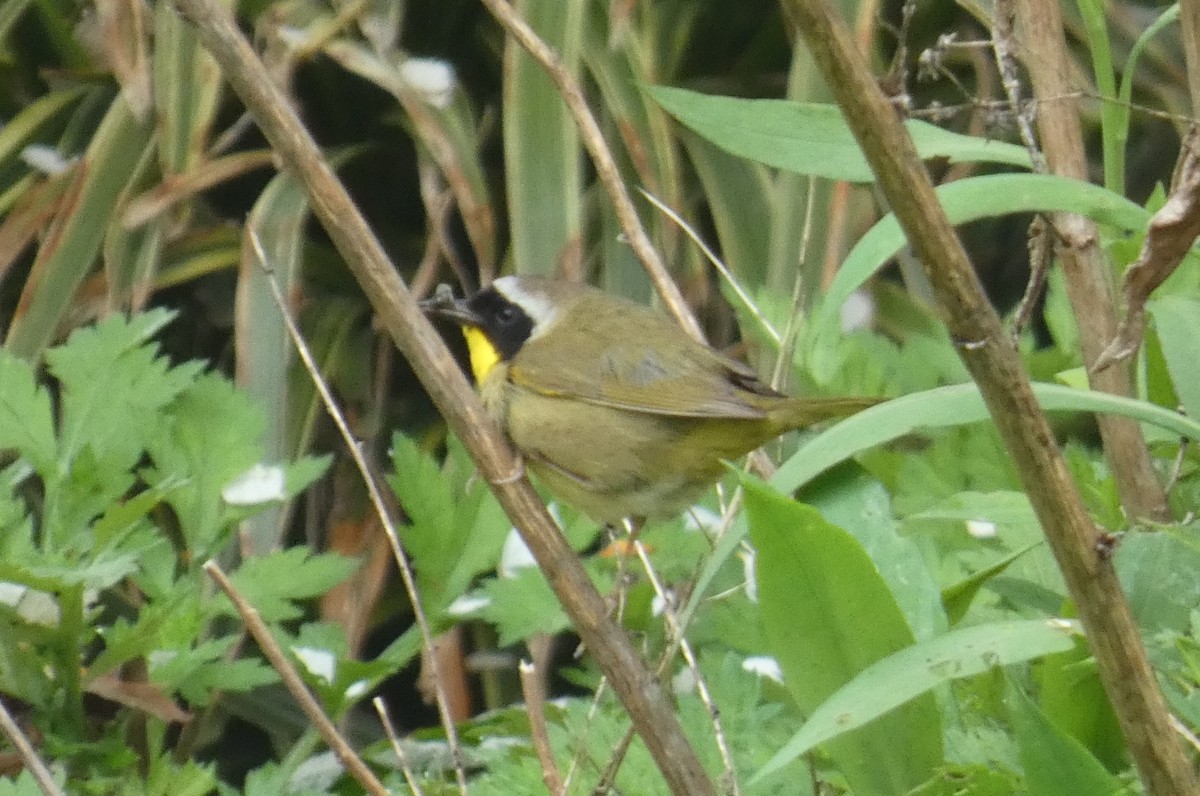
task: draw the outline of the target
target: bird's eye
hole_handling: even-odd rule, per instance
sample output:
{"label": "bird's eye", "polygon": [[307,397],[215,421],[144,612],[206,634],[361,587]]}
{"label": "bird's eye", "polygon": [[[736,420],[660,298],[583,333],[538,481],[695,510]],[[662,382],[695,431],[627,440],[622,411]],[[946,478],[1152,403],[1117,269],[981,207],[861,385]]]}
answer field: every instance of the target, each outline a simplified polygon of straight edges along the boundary
{"label": "bird's eye", "polygon": [[512,324],[517,318],[517,309],[511,305],[505,305],[497,309],[495,316],[495,320],[499,325],[504,326]]}

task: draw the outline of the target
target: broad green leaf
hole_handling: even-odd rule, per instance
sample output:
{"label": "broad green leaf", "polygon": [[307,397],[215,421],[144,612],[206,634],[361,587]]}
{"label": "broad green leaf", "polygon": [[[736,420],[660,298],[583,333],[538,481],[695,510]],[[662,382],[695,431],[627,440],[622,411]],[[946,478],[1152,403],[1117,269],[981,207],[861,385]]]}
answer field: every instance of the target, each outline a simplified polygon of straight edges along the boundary
{"label": "broad green leaf", "polygon": [[1017,491],[976,492],[968,491],[959,493],[933,506],[908,516],[908,520],[944,520],[966,522],[976,520],[989,522],[999,526],[1039,526],[1038,520],[1026,495]]}
{"label": "broad green leaf", "polygon": [[1121,782],[1107,771],[1079,742],[1056,727],[1015,683],[1010,682],[1008,702],[1026,776],[1026,785],[1030,796],[1105,796],[1122,792]]}
{"label": "broad green leaf", "polygon": [[[783,670],[785,684],[802,712],[811,715],[835,692],[868,667],[913,644],[914,638],[891,592],[861,544],[847,532],[827,522],[816,509],[791,501],[749,476],[742,477],[751,537],[757,550],[756,562],[760,615],[771,650]],[[825,748],[854,791],[862,793],[904,793],[928,779],[942,760],[941,716],[931,695],[917,698],[867,726],[865,720],[854,725],[858,730],[831,741]],[[796,758],[790,744],[758,773],[759,778]]]}
{"label": "broad green leaf", "polygon": [[[975,384],[959,384],[907,395],[863,411],[827,429],[808,441],[780,467],[771,480],[771,485],[782,493],[791,494],[821,473],[863,451],[923,429],[942,428],[989,420],[989,415]],[[1109,413],[1128,417],[1164,428],[1189,439],[1200,439],[1200,423],[1179,414],[1143,401],[1036,382],[1032,390],[1043,409],[1049,411],[1079,411]],[[714,553],[706,560],[688,604],[681,613],[681,620],[690,619],[717,572],[734,553],[747,531],[745,521],[738,519],[720,540]]]}
{"label": "broad green leaf", "polygon": [[[961,224],[983,218],[1038,211],[1074,212],[1091,218],[1102,224],[1124,230],[1142,230],[1150,220],[1148,211],[1120,195],[1086,182],[1051,175],[1031,174],[1002,174],[962,179],[937,187],[936,193],[952,224]],[[818,326],[823,329],[837,328],[836,320],[846,299],[908,244],[894,214],[888,214],[873,226],[854,246],[839,269],[822,304]]]}
{"label": "broad green leaf", "polygon": [[1200,543],[1196,542],[1195,533],[1184,529],[1151,533],[1134,533],[1122,538],[1114,562],[1138,625],[1145,633],[1168,632],[1185,635],[1190,629],[1191,615],[1200,605]]}
{"label": "broad green leaf", "polygon": [[[760,99],[756,100],[710,95],[664,86],[651,86],[646,89],[670,113],[686,126],[728,152],[771,166],[803,174],[862,183],[872,182],[874,177],[859,147],[836,105]],[[945,158],[952,162],[991,162],[1026,168],[1030,166],[1028,154],[1023,148],[1007,143],[957,134],[921,121],[908,121],[906,125],[922,159]]]}
{"label": "broad green leaf", "polygon": [[[907,395],[870,408],[831,427],[810,440],[783,464],[771,480],[772,485],[783,493],[791,493],[820,473],[860,452],[921,430],[949,427],[988,420],[990,416],[974,383],[949,386]],[[1188,439],[1200,439],[1200,423],[1148,402],[1096,392],[1036,382],[1032,388],[1039,403],[1045,411],[1077,411],[1115,414],[1159,426]]]}
{"label": "broad green leaf", "polygon": [[892,508],[891,499],[883,484],[851,464],[852,473],[841,478],[841,470],[811,485],[802,495],[803,502],[816,508],[828,522],[851,533],[863,546],[896,599],[917,639],[924,640],[947,630],[947,618],[941,607],[938,585],[915,539],[901,535]]}
{"label": "broad green leaf", "polygon": [[[1061,731],[1079,741],[1111,771],[1120,771],[1128,765],[1128,750],[1117,719],[1099,676],[1097,664],[1084,638],[1078,638],[1071,650],[1046,656],[1032,671],[1038,687],[1038,702],[1045,716]],[[1164,679],[1171,679],[1164,671]]]}
{"label": "broad green leaf", "polygon": [[[246,221],[235,303],[235,330],[236,380],[266,412],[265,457],[271,461],[280,461],[295,454],[286,435],[289,412],[297,408],[290,391],[289,368],[293,359],[292,344],[268,280],[274,279],[282,296],[293,296],[305,246],[305,224],[309,216],[308,198],[302,186],[290,171],[274,176],[260,195]],[[265,552],[275,547],[284,532],[288,513],[284,507],[276,507],[249,519],[243,537],[248,552]]]}
{"label": "broad green leaf", "polygon": [[[582,153],[578,132],[548,74],[510,37],[505,45],[503,120],[504,155],[513,262],[518,272],[551,275],[563,264],[571,263],[582,254]],[[584,3],[579,0],[520,0],[514,5],[519,15],[557,51],[566,69],[577,72],[582,35]]]}
{"label": "broad green leaf", "polygon": [[1200,316],[1200,301],[1182,296],[1165,295],[1148,302],[1147,309],[1153,320],[1163,355],[1177,395],[1187,415],[1193,418],[1200,418],[1200,368],[1196,368],[1196,355],[1200,348],[1200,328],[1196,325]]}
{"label": "broad green leaf", "polygon": [[954,630],[933,639],[903,649],[863,670],[816,709],[797,733],[766,768],[770,769],[848,731],[864,725],[950,680],[977,675],[994,668],[1021,662],[1073,648],[1073,637],[1081,631],[1075,623],[1067,620],[1054,619],[992,623]]}

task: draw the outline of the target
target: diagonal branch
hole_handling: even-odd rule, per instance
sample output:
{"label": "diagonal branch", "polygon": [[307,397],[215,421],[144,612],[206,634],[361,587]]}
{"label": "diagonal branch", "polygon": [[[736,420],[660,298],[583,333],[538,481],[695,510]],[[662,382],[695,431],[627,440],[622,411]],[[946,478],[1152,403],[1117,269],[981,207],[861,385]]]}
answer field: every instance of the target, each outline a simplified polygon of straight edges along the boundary
{"label": "diagonal branch", "polygon": [[1046,418],[1036,401],[1017,352],[988,301],[964,251],[936,197],[930,181],[910,139],[886,98],[882,95],[846,27],[826,0],[788,0],[816,61],[866,155],[917,256],[924,266],[960,356],[978,385],[1030,498],[1078,611],[1102,678],[1148,794],[1181,794],[1198,792],[1188,759],[1173,733],[1165,704],[1149,665],[1140,635],[1109,558],[1097,550],[1098,535],[1066,467]]}
{"label": "diagonal branch", "polygon": [[672,790],[678,794],[712,794],[714,788],[683,733],[677,717],[659,685],[621,627],[611,617],[604,602],[526,478],[519,476],[522,468],[442,341],[419,307],[289,103],[237,27],[229,11],[219,0],[177,0],[177,7],[187,17],[283,163],[303,182],[314,210],[393,339],[457,436],[461,439],[535,557],[574,626],[617,693]]}

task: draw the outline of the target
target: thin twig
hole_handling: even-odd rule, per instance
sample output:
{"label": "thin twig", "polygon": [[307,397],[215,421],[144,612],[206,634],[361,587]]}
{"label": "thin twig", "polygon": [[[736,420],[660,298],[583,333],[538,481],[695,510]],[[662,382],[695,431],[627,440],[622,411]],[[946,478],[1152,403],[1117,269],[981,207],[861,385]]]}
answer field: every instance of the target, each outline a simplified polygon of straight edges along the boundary
{"label": "thin twig", "polygon": [[[387,537],[418,626],[424,649],[433,651],[435,642],[416,584],[411,565],[399,539],[394,522],[375,477],[329,387],[313,358],[311,352],[290,311],[257,235],[251,233],[251,243],[293,343],[328,413],[341,435],[349,453],[359,471],[372,505]],[[435,655],[430,653],[428,660],[434,685],[435,701],[451,754],[460,791],[466,796],[467,788],[461,748]]]}
{"label": "thin twig", "polygon": [[543,686],[535,664],[522,659],[518,666],[519,678],[530,723],[532,741],[541,766],[543,778],[549,793],[556,796],[567,793],[559,772],[550,741],[545,715],[545,698]]}
{"label": "thin twig", "polygon": [[309,690],[257,611],[236,588],[214,559],[203,564],[204,569],[232,602],[248,631],[255,639],[264,655],[279,675],[283,683],[343,766],[368,792],[377,796],[388,796],[388,790],[342,736]]}
{"label": "thin twig", "polygon": [[798,254],[796,274],[793,286],[791,309],[783,332],[781,344],[777,355],[770,382],[771,386],[777,389],[784,389],[784,376],[792,361],[803,310],[804,269],[803,265],[808,257],[814,214],[817,180],[811,176],[806,179],[808,185],[803,226]]}
{"label": "thin twig", "polygon": [[371,701],[384,729],[385,734],[388,739],[397,758],[399,766],[413,796],[423,796],[423,791],[416,778],[397,732],[392,722],[382,697],[377,696]]}
{"label": "thin twig", "polygon": [[732,751],[720,720],[719,711],[699,666],[698,661],[677,620],[673,597],[668,593],[649,558],[646,548],[640,540],[634,539],[633,544],[648,579],[662,605],[663,616],[670,636],[675,641],[694,679],[697,692],[710,717],[715,739],[724,767],[723,777],[725,792],[733,796],[741,796]]}
{"label": "thin twig", "polygon": [[691,336],[703,342],[704,336],[699,324],[670,275],[641,223],[621,176],[619,169],[600,128],[588,105],[578,82],[551,47],[547,45],[505,0],[482,0],[483,4],[504,28],[543,68],[556,86],[580,133],[582,143],[591,157],[599,179],[612,201],[617,220],[632,250],[643,266],[669,311]]}
{"label": "thin twig", "polygon": [[639,187],[639,193],[660,211],[676,224],[699,249],[706,259],[710,262],[733,291],[742,307],[753,317],[762,329],[777,345],[781,343],[782,335],[763,315],[745,289],[724,263],[700,236],[698,232],[677,212],[667,203],[645,189]]}
{"label": "thin twig", "polygon": [[13,745],[21,759],[39,787],[46,796],[64,796],[64,793],[55,781],[50,771],[6,707],[2,699],[0,699],[0,729]]}

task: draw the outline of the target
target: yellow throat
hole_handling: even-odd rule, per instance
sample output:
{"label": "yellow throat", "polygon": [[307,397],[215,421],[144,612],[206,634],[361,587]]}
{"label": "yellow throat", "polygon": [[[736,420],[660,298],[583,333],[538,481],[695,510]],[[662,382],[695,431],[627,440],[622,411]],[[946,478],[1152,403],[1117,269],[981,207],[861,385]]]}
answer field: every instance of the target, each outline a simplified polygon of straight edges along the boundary
{"label": "yellow throat", "polygon": [[500,360],[500,354],[481,329],[471,326],[464,326],[462,331],[468,347],[469,356],[472,370],[477,384],[482,384],[489,373]]}

